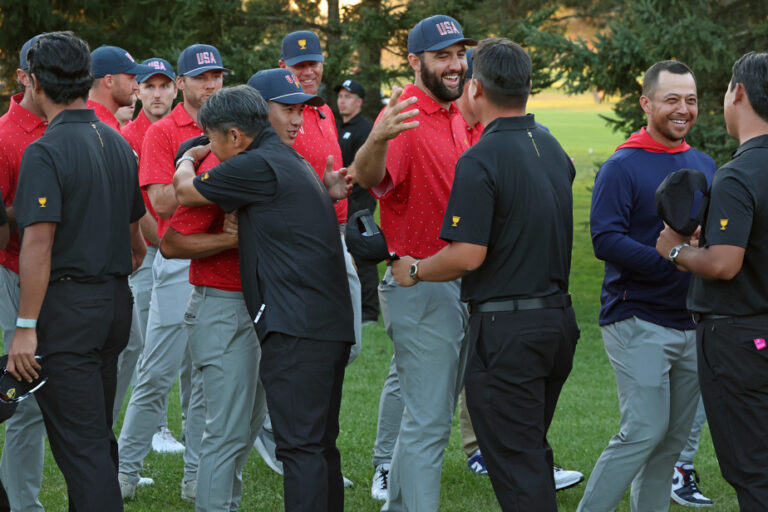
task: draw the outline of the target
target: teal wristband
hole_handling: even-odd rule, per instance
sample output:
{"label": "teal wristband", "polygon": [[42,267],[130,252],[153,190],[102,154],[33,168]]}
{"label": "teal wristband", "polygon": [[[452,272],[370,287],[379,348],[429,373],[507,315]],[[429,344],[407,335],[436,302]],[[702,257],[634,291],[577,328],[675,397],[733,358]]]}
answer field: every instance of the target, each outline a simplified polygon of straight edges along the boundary
{"label": "teal wristband", "polygon": [[37,324],[37,319],[30,319],[18,317],[17,316],[16,327],[23,328],[35,328]]}

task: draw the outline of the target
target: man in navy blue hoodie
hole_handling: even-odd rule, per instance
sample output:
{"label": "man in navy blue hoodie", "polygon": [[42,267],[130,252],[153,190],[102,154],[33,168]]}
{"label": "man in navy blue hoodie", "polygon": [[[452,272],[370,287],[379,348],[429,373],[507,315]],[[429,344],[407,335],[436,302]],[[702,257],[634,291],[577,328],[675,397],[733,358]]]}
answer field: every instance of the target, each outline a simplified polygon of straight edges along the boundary
{"label": "man in navy blue hoodie", "polygon": [[596,256],[605,262],[605,274],[601,296],[602,305],[599,320],[607,353],[615,372],[621,416],[620,432],[614,435],[596,463],[578,511],[614,511],[631,482],[631,511],[668,511],[673,466],[685,443],[699,402],[694,324],[685,304],[690,275],[677,270],[674,264],[659,255],[655,249],[656,238],[663,225],[655,209],[655,190],[667,175],[682,168],[690,168],[704,172],[710,182],[717,167],[711,157],[690,147],[683,139],[697,119],[697,89],[693,72],[682,62],[664,61],[652,65],[645,74],[640,104],[647,116],[647,126],[631,136],[602,166],[596,178],[591,211],[591,233]]}

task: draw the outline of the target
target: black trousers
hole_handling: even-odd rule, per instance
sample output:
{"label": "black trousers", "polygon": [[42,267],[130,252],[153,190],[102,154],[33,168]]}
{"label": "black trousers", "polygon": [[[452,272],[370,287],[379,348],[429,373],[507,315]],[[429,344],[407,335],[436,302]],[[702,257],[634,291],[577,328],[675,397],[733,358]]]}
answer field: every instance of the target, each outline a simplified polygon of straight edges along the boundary
{"label": "black trousers", "polygon": [[[357,273],[361,284],[362,316],[363,321],[377,321],[379,316],[380,308],[378,296],[378,289],[379,277],[377,265],[363,264],[356,262],[357,268]],[[353,189],[353,193],[348,197],[348,215],[350,216],[354,213],[363,209],[368,209],[373,215],[377,206],[377,201],[367,190],[362,188],[355,184]]]}
{"label": "black trousers", "polygon": [[547,434],[562,387],[571,370],[574,352],[579,335],[573,308],[545,309],[526,311],[493,313],[474,313],[470,315],[469,353],[465,379],[467,406],[495,493],[503,512],[557,511],[553,473],[553,455],[547,440]]}
{"label": "black trousers", "polygon": [[339,430],[339,415],[345,366],[349,356],[351,343],[322,341],[294,337],[279,333],[270,333],[262,343],[260,374],[265,391],[276,443],[276,456],[284,465],[284,502],[286,512],[338,512],[344,509],[344,495],[339,453],[335,445]]}
{"label": "black trousers", "polygon": [[741,511],[750,512],[765,511],[768,506],[768,417],[768,347],[764,346],[768,338],[768,315],[760,316],[710,320],[703,320],[697,327],[697,338],[699,382],[715,450],[723,476],[735,488]]}
{"label": "black trousers", "polygon": [[42,363],[50,380],[35,394],[42,412],[52,452],[67,484],[70,511],[84,512],[123,511],[123,506],[117,477],[118,457],[117,443],[112,430],[112,410],[115,396],[117,359],[128,341],[132,317],[132,298],[126,277],[98,284],[85,284],[72,281],[59,281],[50,284],[38,320],[38,354],[45,356]]}

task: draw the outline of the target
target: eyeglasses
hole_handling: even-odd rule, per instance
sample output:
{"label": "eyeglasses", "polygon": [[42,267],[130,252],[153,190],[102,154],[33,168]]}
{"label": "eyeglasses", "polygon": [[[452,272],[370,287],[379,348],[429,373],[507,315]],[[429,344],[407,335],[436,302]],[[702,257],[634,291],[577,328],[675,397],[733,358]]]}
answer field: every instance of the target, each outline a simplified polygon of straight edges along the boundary
{"label": "eyeglasses", "polygon": [[[20,402],[27,398],[33,393],[42,387],[47,381],[49,377],[44,377],[30,383],[19,381],[8,372],[5,366],[0,371],[0,402],[7,404],[11,404]],[[18,395],[19,388],[24,389],[31,384],[33,387]],[[38,362],[42,360],[43,356],[34,356]],[[10,378],[10,382],[6,381]]]}

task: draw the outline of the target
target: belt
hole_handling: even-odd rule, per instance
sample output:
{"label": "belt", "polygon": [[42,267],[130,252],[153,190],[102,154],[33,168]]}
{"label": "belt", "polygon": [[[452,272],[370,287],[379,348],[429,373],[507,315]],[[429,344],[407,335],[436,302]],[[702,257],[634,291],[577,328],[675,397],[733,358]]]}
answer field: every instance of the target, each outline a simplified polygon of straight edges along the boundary
{"label": "belt", "polygon": [[703,313],[693,312],[692,316],[694,323],[698,324],[706,320],[715,320],[722,319],[735,318],[731,315],[726,315]]}
{"label": "belt", "polygon": [[563,309],[571,306],[572,302],[570,293],[558,294],[543,297],[531,298],[513,299],[502,301],[492,301],[470,305],[470,313],[485,313],[534,310],[540,309],[557,308]]}

